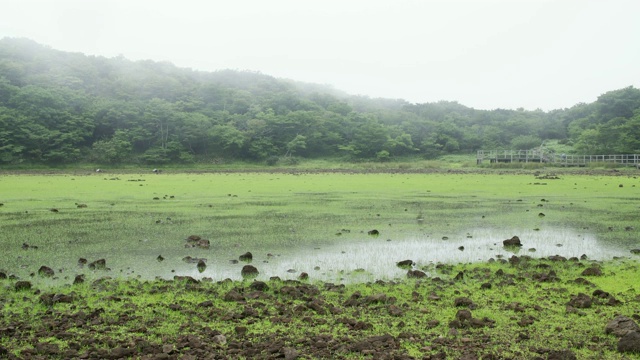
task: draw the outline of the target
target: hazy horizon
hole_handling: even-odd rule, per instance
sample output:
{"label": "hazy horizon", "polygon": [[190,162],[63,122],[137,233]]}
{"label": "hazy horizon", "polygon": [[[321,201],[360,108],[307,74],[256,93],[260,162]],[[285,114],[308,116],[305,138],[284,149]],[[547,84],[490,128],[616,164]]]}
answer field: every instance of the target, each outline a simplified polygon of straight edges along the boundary
{"label": "hazy horizon", "polygon": [[58,50],[110,57],[122,56],[131,60],[168,61],[179,67],[208,71],[228,69],[259,72],[271,76],[309,83],[324,84],[353,95],[405,100],[414,103],[453,101],[478,109],[516,108],[551,110],[594,101],[605,92],[630,86],[640,87],[640,48],[634,45],[640,33],[640,24],[634,19],[640,11],[640,3],[629,0],[599,1],[595,0],[465,1],[372,1],[354,0],[346,2],[277,0],[266,2],[251,0],[209,2],[198,0],[182,2],[140,0],[133,2],[114,0],[81,1],[5,0],[0,19],[0,37],[24,37]]}

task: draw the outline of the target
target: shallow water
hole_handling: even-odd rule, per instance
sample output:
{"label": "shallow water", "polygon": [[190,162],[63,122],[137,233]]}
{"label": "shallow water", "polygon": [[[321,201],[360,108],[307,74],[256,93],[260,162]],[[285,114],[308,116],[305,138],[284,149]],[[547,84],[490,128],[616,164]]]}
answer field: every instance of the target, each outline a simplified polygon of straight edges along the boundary
{"label": "shallow water", "polygon": [[[284,251],[270,258],[263,254],[255,254],[252,263],[260,272],[258,279],[267,279],[272,276],[277,276],[283,279],[296,279],[302,271],[308,273],[312,280],[339,282],[346,282],[401,279],[405,277],[407,271],[395,266],[398,261],[409,259],[416,263],[416,267],[428,271],[434,270],[437,263],[465,263],[486,261],[492,258],[507,258],[515,254],[542,258],[554,255],[560,255],[567,258],[585,255],[592,260],[606,260],[618,256],[629,256],[628,250],[606,245],[598,240],[594,235],[570,229],[524,230],[498,230],[476,229],[465,233],[461,233],[443,240],[443,236],[417,236],[399,240],[367,237],[320,248],[309,248]],[[241,279],[240,271],[244,263],[231,264],[228,255],[209,257],[206,270],[202,273],[198,271],[195,264],[176,263],[175,272],[167,272],[167,267],[163,266],[161,277],[172,277],[176,275],[187,275],[197,278],[207,277],[217,280],[228,278],[236,280]],[[523,245],[520,249],[505,249],[502,245],[502,241],[515,235],[519,237]]]}

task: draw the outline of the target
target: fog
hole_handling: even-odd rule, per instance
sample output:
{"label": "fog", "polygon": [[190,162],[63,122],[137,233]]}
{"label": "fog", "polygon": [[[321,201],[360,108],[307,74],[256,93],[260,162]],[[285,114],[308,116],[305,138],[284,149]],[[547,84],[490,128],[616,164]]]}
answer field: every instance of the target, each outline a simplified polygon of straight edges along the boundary
{"label": "fog", "polygon": [[640,87],[640,48],[636,45],[640,34],[640,2],[632,0],[600,0],[528,1],[500,0],[455,1],[317,0],[238,0],[233,1],[101,0],[3,0],[0,15],[0,37],[26,37],[60,50],[110,57],[121,55],[132,60],[170,61],[178,66],[208,71],[223,69],[251,70],[282,78],[331,85],[345,92],[373,97],[400,98],[416,103],[449,100],[479,109],[516,108],[551,110],[593,101],[604,92],[629,86]]}

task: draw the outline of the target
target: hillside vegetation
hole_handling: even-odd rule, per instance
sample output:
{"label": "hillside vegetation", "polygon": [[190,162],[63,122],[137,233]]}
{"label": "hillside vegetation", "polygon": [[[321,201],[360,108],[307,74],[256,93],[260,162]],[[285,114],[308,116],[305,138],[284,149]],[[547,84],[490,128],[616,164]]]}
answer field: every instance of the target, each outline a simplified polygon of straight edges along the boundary
{"label": "hillside vegetation", "polygon": [[584,154],[640,153],[640,90],[632,87],[607,92],[591,103],[551,111],[515,109],[476,110],[453,101],[413,104],[403,100],[379,99],[349,95],[330,87],[279,79],[260,73],[231,70],[204,72],[180,68],[166,62],[130,61],[122,57],[108,58],[58,51],[25,39],[0,39],[0,164],[39,164],[54,165],[75,162],[106,164],[134,163],[149,164],[188,163],[192,162],[215,163],[236,160],[273,163],[280,162],[294,163],[301,158],[334,158],[352,161],[365,159],[383,161],[398,157],[415,156],[431,158],[447,154],[471,153],[477,150],[507,148],[530,149],[552,139]]}

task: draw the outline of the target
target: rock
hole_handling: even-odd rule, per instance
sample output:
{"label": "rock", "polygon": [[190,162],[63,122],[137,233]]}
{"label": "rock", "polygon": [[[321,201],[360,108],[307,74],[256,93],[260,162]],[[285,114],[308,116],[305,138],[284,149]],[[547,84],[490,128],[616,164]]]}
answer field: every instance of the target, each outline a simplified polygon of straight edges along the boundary
{"label": "rock", "polygon": [[454,306],[459,307],[470,307],[470,308],[474,306],[474,304],[472,300],[466,297],[459,297],[454,300]]}
{"label": "rock", "polygon": [[14,285],[14,289],[17,291],[27,290],[31,289],[32,285],[29,281],[17,281]]}
{"label": "rock", "polygon": [[549,352],[547,356],[547,360],[577,360],[576,356],[572,351],[568,350],[553,350]]}
{"label": "rock", "polygon": [[84,283],[85,281],[85,276],[84,274],[80,274],[75,276],[73,284],[75,285]]}
{"label": "rock", "polygon": [[285,360],[292,360],[297,359],[299,355],[298,351],[294,349],[289,347],[286,347],[282,349],[282,351]]}
{"label": "rock", "polygon": [[630,250],[631,253],[636,255],[640,255],[640,249],[634,249]]}
{"label": "rock", "polygon": [[206,268],[206,263],[202,260],[200,260],[197,264],[197,268],[200,273],[204,272]]}
{"label": "rock", "polygon": [[212,341],[216,344],[222,345],[226,344],[227,340],[225,336],[221,334],[219,334],[214,336],[213,335]]}
{"label": "rock", "polygon": [[304,272],[302,272],[298,277],[299,280],[308,280],[309,278],[309,277],[308,273]]}
{"label": "rock", "polygon": [[378,230],[374,229],[369,231],[368,230],[368,235],[376,237],[380,235],[380,232]]}
{"label": "rock", "polygon": [[620,339],[617,346],[617,351],[624,353],[640,353],[640,331],[632,331],[634,332],[629,332]]}
{"label": "rock", "polygon": [[246,253],[239,256],[239,259],[240,261],[251,262],[253,258],[253,256],[251,252],[246,252]]}
{"label": "rock", "polygon": [[407,260],[400,261],[396,263],[397,266],[403,268],[411,268],[415,263],[411,260],[407,259]]}
{"label": "rock", "polygon": [[111,357],[115,359],[126,358],[132,356],[134,353],[134,349],[119,347],[117,347],[111,350]]}
{"label": "rock", "polygon": [[578,295],[572,297],[568,304],[569,305],[575,308],[590,308],[592,305],[592,298],[587,295],[583,293],[579,293]]}
{"label": "rock", "polygon": [[258,269],[255,267],[251,265],[244,265],[241,271],[241,275],[244,277],[256,277],[259,273]]}
{"label": "rock", "polygon": [[80,258],[78,261],[78,266],[81,267],[82,267],[87,264],[88,260],[84,258]]}
{"label": "rock", "polygon": [[203,258],[199,258],[188,256],[187,256],[182,259],[182,260],[187,263],[194,263],[196,264],[202,261],[206,263],[207,259]]}
{"label": "rock", "polygon": [[53,277],[55,273],[54,274],[54,270],[46,266],[41,266],[38,271],[38,275],[39,275],[43,277]]}
{"label": "rock", "polygon": [[261,291],[265,291],[269,289],[268,285],[264,282],[260,281],[254,281],[250,286],[250,287],[252,290]]}
{"label": "rock", "polygon": [[583,276],[599,276],[603,275],[602,271],[599,267],[595,266],[593,266],[591,267],[586,269],[580,274]]}
{"label": "rock", "polygon": [[518,236],[514,236],[510,239],[508,239],[503,241],[503,246],[508,247],[521,247],[522,245],[522,244]]}
{"label": "rock", "polygon": [[199,282],[199,281],[190,276],[181,276],[175,275],[177,276],[174,276],[173,280],[177,282],[183,282],[187,284],[198,284]]}
{"label": "rock", "polygon": [[409,270],[407,273],[407,277],[410,278],[424,278],[428,275],[422,271],[418,270]]}
{"label": "rock", "polygon": [[231,289],[227,294],[226,293],[223,299],[226,301],[244,301],[245,299],[245,297],[236,290],[235,289]]}
{"label": "rock", "polygon": [[640,332],[640,326],[632,319],[628,317],[624,316],[618,316],[608,322],[605,328],[605,334],[611,334],[617,337],[621,337],[625,336],[628,332]]}
{"label": "rock", "polygon": [[93,270],[102,270],[106,269],[106,260],[104,259],[99,259],[88,264],[88,267]]}

